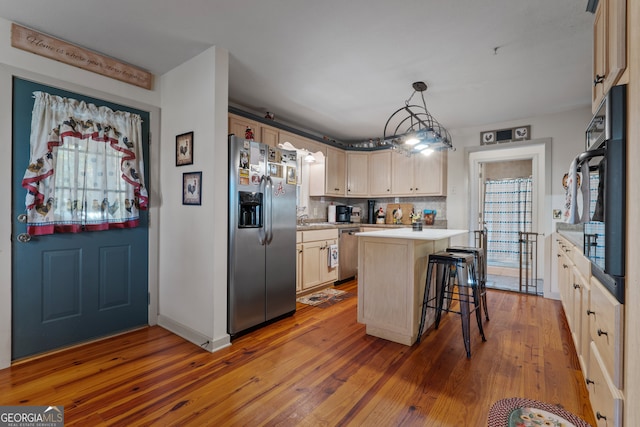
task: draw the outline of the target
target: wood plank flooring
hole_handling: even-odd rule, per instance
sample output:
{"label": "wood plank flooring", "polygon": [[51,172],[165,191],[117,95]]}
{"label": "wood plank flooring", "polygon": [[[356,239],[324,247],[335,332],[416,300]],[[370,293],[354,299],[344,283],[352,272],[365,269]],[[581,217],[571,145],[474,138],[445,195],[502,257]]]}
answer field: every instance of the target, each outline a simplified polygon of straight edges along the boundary
{"label": "wood plank flooring", "polygon": [[594,425],[595,421],[561,305],[558,301],[494,290],[487,291],[491,320],[484,325],[488,342],[483,343],[472,323],[472,358],[467,360],[462,340],[459,315],[445,314],[439,329],[430,331],[417,346],[408,347],[366,335],[364,327],[356,322],[356,281],[338,286],[355,296],[327,308],[299,305],[295,315],[236,339],[230,347],[211,354],[159,327],[151,327],[20,363],[0,371],[0,405],[64,405],[66,426],[137,425],[184,426],[485,426],[489,409],[496,400],[511,397],[523,397],[560,405]]}

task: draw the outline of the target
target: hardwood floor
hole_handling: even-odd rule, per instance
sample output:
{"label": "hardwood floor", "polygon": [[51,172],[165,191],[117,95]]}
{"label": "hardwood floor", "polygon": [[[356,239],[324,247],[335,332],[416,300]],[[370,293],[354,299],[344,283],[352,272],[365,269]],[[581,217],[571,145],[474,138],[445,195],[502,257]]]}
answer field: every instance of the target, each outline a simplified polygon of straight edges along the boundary
{"label": "hardwood floor", "polygon": [[[0,405],[65,405],[65,426],[123,425],[238,426],[280,425],[285,426],[486,426],[488,410],[496,400],[511,397],[523,397],[558,404],[595,425],[587,391],[559,301],[489,289],[488,296],[491,320],[484,325],[488,342],[483,343],[472,324],[472,358],[467,360],[462,340],[459,316],[447,313],[437,331],[430,331],[418,346],[408,347],[366,335],[364,327],[356,322],[356,296],[326,308],[299,305],[295,315],[239,338],[230,347],[211,354],[159,327],[151,327],[20,363],[0,371]],[[356,281],[351,281],[338,287],[356,295]]]}

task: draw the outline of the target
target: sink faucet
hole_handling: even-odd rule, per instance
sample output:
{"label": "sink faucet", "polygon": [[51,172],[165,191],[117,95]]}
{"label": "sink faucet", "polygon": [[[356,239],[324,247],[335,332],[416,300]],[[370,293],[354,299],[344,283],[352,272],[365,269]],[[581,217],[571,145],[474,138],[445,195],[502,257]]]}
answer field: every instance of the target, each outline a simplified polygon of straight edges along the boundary
{"label": "sink faucet", "polygon": [[308,214],[305,214],[306,206],[298,206],[296,207],[297,215],[297,221],[298,225],[304,225],[304,220],[308,218]]}
{"label": "sink faucet", "polygon": [[305,220],[308,219],[308,215],[306,214],[300,214],[302,215],[298,215],[297,218],[298,225],[305,225]]}

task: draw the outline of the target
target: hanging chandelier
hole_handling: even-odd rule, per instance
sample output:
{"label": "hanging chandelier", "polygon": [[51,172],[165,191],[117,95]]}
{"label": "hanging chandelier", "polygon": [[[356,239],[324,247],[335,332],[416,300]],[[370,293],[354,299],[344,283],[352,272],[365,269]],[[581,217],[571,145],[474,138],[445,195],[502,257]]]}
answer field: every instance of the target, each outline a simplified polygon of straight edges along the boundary
{"label": "hanging chandelier", "polygon": [[[384,130],[384,144],[410,155],[420,153],[427,155],[438,150],[453,149],[450,133],[427,111],[424,94],[427,89],[426,83],[419,81],[412,84],[414,90],[410,97],[405,101],[405,105],[394,112],[387,121]],[[422,101],[422,105],[411,104],[412,97],[419,91]]]}

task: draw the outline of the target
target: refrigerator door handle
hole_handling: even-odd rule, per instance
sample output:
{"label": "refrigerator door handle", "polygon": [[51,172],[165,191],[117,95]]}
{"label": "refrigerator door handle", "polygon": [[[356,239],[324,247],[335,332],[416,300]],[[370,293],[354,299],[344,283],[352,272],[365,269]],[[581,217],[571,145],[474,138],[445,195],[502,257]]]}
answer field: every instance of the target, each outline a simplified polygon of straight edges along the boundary
{"label": "refrigerator door handle", "polygon": [[265,228],[268,224],[268,227],[266,233],[266,245],[270,244],[273,238],[273,226],[272,228],[273,222],[272,214],[273,206],[273,182],[270,176],[266,177],[268,191],[267,204],[268,202],[267,209],[267,218],[265,221]]}
{"label": "refrigerator door handle", "polygon": [[[259,242],[262,246],[266,244],[266,238],[265,227],[263,226],[259,228]],[[266,186],[267,178],[263,174],[260,181],[259,189],[259,193],[260,191],[264,196],[266,192]]]}

